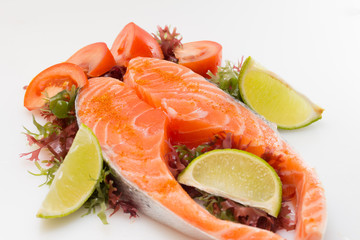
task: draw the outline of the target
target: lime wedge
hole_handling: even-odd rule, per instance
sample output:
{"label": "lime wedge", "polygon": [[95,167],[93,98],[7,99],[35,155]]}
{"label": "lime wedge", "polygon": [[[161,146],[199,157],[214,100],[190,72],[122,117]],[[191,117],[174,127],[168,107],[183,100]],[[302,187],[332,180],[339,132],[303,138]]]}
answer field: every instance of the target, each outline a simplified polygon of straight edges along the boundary
{"label": "lime wedge", "polygon": [[178,181],[183,184],[195,187],[208,193],[218,196],[224,197],[240,203],[244,205],[261,209],[273,216],[277,217],[281,207],[282,197],[282,185],[279,177],[271,166],[267,162],[253,154],[245,151],[232,149],[224,149],[222,150],[214,150],[201,155],[192,161],[178,176]]}
{"label": "lime wedge", "polygon": [[76,135],[72,145],[67,155],[57,171],[49,191],[39,210],[38,209],[37,217],[46,218],[53,218],[65,216],[75,211],[81,207],[91,195],[94,191],[97,180],[101,173],[103,161],[100,146],[96,137],[88,127],[82,124],[79,129]]}
{"label": "lime wedge", "polygon": [[239,77],[239,88],[242,99],[246,104],[256,112],[263,116],[268,120],[276,124],[279,128],[286,129],[297,129],[308,125],[320,119],[324,110],[310,101],[307,97],[299,93],[292,88],[284,81],[275,74],[261,66],[250,57],[248,57],[245,61],[241,69]]}

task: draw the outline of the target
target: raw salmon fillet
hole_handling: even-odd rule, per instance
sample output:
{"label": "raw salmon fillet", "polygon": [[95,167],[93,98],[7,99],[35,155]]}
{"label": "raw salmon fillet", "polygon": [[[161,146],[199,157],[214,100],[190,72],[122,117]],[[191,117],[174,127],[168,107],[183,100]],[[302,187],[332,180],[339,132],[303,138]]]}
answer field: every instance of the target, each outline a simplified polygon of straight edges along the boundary
{"label": "raw salmon fillet", "polygon": [[214,85],[185,67],[167,61],[147,58],[137,58],[130,60],[124,82],[135,89],[139,97],[152,106],[163,110],[169,118],[169,135],[173,144],[184,144],[191,146],[206,142],[219,132],[223,131],[232,133],[233,139],[239,149],[246,150],[263,158],[271,164],[280,176],[283,184],[288,189],[294,189],[296,196],[294,200],[297,221],[296,230],[296,239],[308,239],[314,240],[321,239],[325,230],[326,220],[326,204],[324,191],[314,171],[306,165],[300,157],[279,136],[277,132],[273,129],[261,118]]}
{"label": "raw salmon fillet", "polygon": [[175,179],[167,167],[164,157],[168,150],[168,117],[162,110],[154,108],[139,98],[134,89],[115,79],[102,77],[89,79],[89,84],[81,89],[76,100],[76,110],[79,123],[83,123],[92,129],[99,141],[105,158],[121,180],[122,188],[131,198],[140,210],[151,217],[178,230],[196,239],[231,239],[246,240],[250,239],[265,240],[283,239],[279,236],[268,231],[218,219],[209,213],[189,196]]}

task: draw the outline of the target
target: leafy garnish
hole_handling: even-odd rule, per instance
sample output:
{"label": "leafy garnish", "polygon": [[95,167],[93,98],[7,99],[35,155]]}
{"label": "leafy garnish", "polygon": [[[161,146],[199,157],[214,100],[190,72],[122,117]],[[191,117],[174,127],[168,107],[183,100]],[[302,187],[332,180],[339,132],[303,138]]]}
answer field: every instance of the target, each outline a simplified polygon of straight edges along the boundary
{"label": "leafy garnish", "polygon": [[170,150],[165,157],[167,161],[170,170],[174,176],[176,178],[181,171],[194,159],[202,154],[215,149],[221,149],[232,148],[232,140],[231,133],[221,132],[214,136],[211,140],[194,148],[190,149],[185,145],[175,145],[173,146],[169,143],[168,143]]}
{"label": "leafy garnish", "polygon": [[212,214],[218,218],[225,220],[235,221],[234,215],[231,212],[226,209],[222,209],[222,205],[221,203],[225,201],[225,199],[221,197],[202,192],[202,196],[195,198],[203,202],[204,205],[207,210]]}
{"label": "leafy garnish", "polygon": [[[114,210],[110,215],[111,216],[119,210],[120,208],[123,209],[124,213],[129,213],[131,217],[137,217],[137,210],[131,202],[127,201],[122,198],[122,194],[114,179],[112,172],[108,165],[104,163],[101,175],[97,181],[94,193],[91,196],[83,206],[89,210],[83,216],[87,215],[91,213],[97,213],[97,215],[101,220],[104,224],[108,224],[106,215],[105,211],[109,208]],[[96,208],[100,208],[98,212],[97,212]]]}
{"label": "leafy garnish", "polygon": [[42,125],[36,122],[34,117],[34,125],[35,123],[40,133],[33,133],[26,129],[27,132],[25,134],[30,145],[37,144],[38,148],[28,153],[24,153],[20,155],[22,157],[30,155],[29,160],[34,161],[38,161],[40,152],[45,149],[53,155],[47,161],[47,165],[51,165],[55,160],[55,159],[59,160],[64,158],[69,150],[78,129],[76,122],[73,122],[69,125],[64,128],[62,128],[54,122],[47,122],[46,124]]}
{"label": "leafy garnish", "polygon": [[164,59],[170,61],[177,63],[178,61],[179,60],[175,57],[174,50],[175,48],[180,47],[182,46],[181,42],[182,38],[179,33],[176,32],[176,28],[175,27],[171,33],[170,28],[169,26],[164,26],[166,27],[162,28],[158,25],[158,31],[157,35],[153,34],[154,37],[157,41],[161,47],[162,51],[164,55]]}
{"label": "leafy garnish", "polygon": [[125,75],[126,71],[126,67],[122,66],[115,66],[111,68],[108,72],[103,75],[105,77],[111,77],[117,79],[121,81],[123,81],[123,76]]}
{"label": "leafy garnish", "polygon": [[115,180],[113,179],[113,175],[109,175],[108,183],[110,187],[109,190],[108,195],[109,197],[108,202],[109,208],[113,209],[113,212],[109,215],[111,216],[117,212],[120,208],[122,209],[124,213],[126,213],[130,214],[130,218],[132,217],[136,217],[138,216],[136,207],[129,201],[123,198],[122,193],[117,185]]}
{"label": "leafy garnish", "polygon": [[[33,123],[36,128],[37,128],[38,132],[39,133],[35,133],[30,131],[24,127],[27,133],[25,133],[32,136],[36,138],[34,139],[40,140],[46,138],[55,133],[55,134],[59,133],[60,126],[51,122],[48,122],[43,125],[36,121],[34,114],[33,116]],[[31,142],[30,144],[32,144]]]}
{"label": "leafy garnish", "polygon": [[211,77],[210,80],[211,81],[218,85],[220,89],[221,89],[228,93],[237,99],[241,100],[241,98],[239,90],[238,81],[240,71],[242,63],[242,61],[236,65],[233,64],[229,61],[225,61],[225,66],[223,67],[219,66],[216,75],[215,75],[209,71],[207,74]]}
{"label": "leafy garnish", "polygon": [[[40,172],[38,173],[30,173],[36,176],[46,176],[46,179],[43,185],[51,185],[55,175],[55,173],[58,168],[68,152],[78,129],[76,122],[73,122],[64,128],[59,125],[55,119],[42,125],[36,121],[35,117],[33,115],[33,124],[37,127],[38,133],[32,132],[25,128],[26,132],[25,134],[27,138],[29,145],[31,146],[35,144],[38,148],[30,152],[21,154],[20,153],[20,157],[29,156],[27,160],[34,161],[36,166]],[[42,167],[39,162],[40,158],[39,155],[43,150],[50,154],[46,155],[50,157],[40,162],[46,165],[46,167]]]}
{"label": "leafy garnish", "polygon": [[[287,202],[283,202],[280,212],[277,218],[274,217],[259,209],[254,208],[245,206],[241,204],[225,198],[217,196],[204,192],[192,187],[188,187],[184,189],[190,194],[188,195],[200,201],[209,212],[213,215],[220,219],[232,221],[244,224],[246,225],[260,228],[275,232],[280,229],[290,230],[294,230],[296,226],[296,221],[294,212],[290,208]],[[194,197],[194,192],[196,193]]]}
{"label": "leafy garnish", "polygon": [[[51,163],[52,165],[51,167],[45,168],[41,167],[41,166],[38,161],[33,162],[40,172],[38,173],[33,173],[29,171],[28,172],[33,175],[36,176],[46,176],[46,179],[44,183],[39,186],[47,185],[51,185],[54,179],[55,175],[55,173],[58,169],[60,167],[61,161],[54,159],[55,160]],[[47,163],[46,159],[44,162],[45,163]]]}
{"label": "leafy garnish", "polygon": [[85,202],[84,207],[89,210],[83,216],[87,215],[91,213],[96,213],[96,208],[100,206],[100,210],[97,214],[97,215],[101,220],[104,224],[108,224],[105,212],[106,208],[106,204],[108,201],[108,192],[110,187],[106,180],[107,177],[110,173],[110,169],[106,166],[104,166],[101,172],[99,179],[93,179],[98,182],[96,183],[95,190],[88,200]]}
{"label": "leafy garnish", "polygon": [[[74,86],[69,90],[64,90],[52,97],[46,99],[46,103],[41,111],[41,115],[48,121],[43,125],[36,121],[35,117],[33,115],[33,123],[38,131],[37,133],[32,132],[25,128],[26,132],[25,134],[30,145],[37,144],[38,149],[28,153],[21,154],[20,156],[29,156],[30,154],[29,160],[34,161],[38,161],[40,152],[45,149],[52,154],[51,158],[45,161],[49,167],[47,171],[51,172],[55,170],[51,166],[57,162],[55,161],[61,162],[66,155],[70,147],[78,129],[75,117],[75,101],[77,90]],[[42,175],[50,176],[49,182],[51,182],[53,174],[47,174],[46,169],[43,168],[39,169]]]}

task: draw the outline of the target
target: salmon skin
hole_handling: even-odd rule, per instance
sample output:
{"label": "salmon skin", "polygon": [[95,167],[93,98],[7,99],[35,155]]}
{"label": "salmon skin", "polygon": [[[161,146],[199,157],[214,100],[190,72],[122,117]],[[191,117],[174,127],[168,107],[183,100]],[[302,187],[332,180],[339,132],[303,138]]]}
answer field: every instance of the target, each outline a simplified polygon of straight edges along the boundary
{"label": "salmon skin", "polygon": [[195,239],[231,239],[246,240],[250,239],[265,240],[277,240],[282,238],[278,235],[268,231],[228,221],[217,219],[201,206],[196,203],[182,188],[170,172],[165,161],[164,157],[168,150],[167,144],[169,127],[169,118],[161,109],[155,108],[139,98],[134,89],[115,79],[102,77],[89,79],[89,83],[79,91],[76,102],[76,112],[79,123],[83,123],[93,130],[98,139],[102,149],[105,160],[116,173],[122,184],[122,188],[135,204],[140,211],[159,221],[172,227]]}
{"label": "salmon skin", "polygon": [[[317,240],[322,238],[326,225],[326,204],[324,190],[314,170],[308,167],[300,157],[291,148],[287,143],[280,138],[278,133],[259,117],[213,84],[183,66],[162,60],[141,57],[130,60],[124,82],[136,90],[139,97],[153,107],[164,111],[169,118],[169,138],[176,144],[184,144],[191,146],[205,142],[213,137],[217,133],[223,131],[231,133],[238,149],[245,150],[263,158],[276,170],[281,179],[284,186],[295,189],[293,201],[297,222],[295,233],[296,239]],[[269,239],[274,237],[270,232]],[[239,234],[239,239],[250,239],[243,238]]]}

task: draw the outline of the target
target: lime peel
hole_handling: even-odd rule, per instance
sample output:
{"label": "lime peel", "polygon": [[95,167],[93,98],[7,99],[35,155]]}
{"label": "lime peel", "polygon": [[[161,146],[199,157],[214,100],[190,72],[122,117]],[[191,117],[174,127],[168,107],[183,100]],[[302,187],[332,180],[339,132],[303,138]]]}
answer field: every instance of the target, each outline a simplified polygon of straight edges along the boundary
{"label": "lime peel", "polygon": [[282,196],[282,185],[279,177],[271,166],[264,160],[255,155],[245,151],[234,149],[223,149],[221,150],[213,150],[202,155],[193,160],[178,176],[178,181],[183,184],[192,186],[208,193],[230,199],[245,205],[261,209],[273,216],[277,217],[281,208]]}
{"label": "lime peel", "polygon": [[42,218],[54,218],[66,216],[80,208],[92,194],[94,192],[97,181],[101,174],[103,162],[100,145],[96,137],[90,129],[82,123],[75,137],[72,145],[62,164],[60,166],[50,187],[50,189],[41,206],[36,216]]}
{"label": "lime peel", "polygon": [[295,129],[304,127],[322,118],[323,109],[310,101],[307,97],[293,89],[290,85],[274,73],[264,68],[250,57],[245,60],[239,75],[239,89],[242,100],[253,110],[264,117],[269,121],[274,122],[279,128],[286,129]]}

